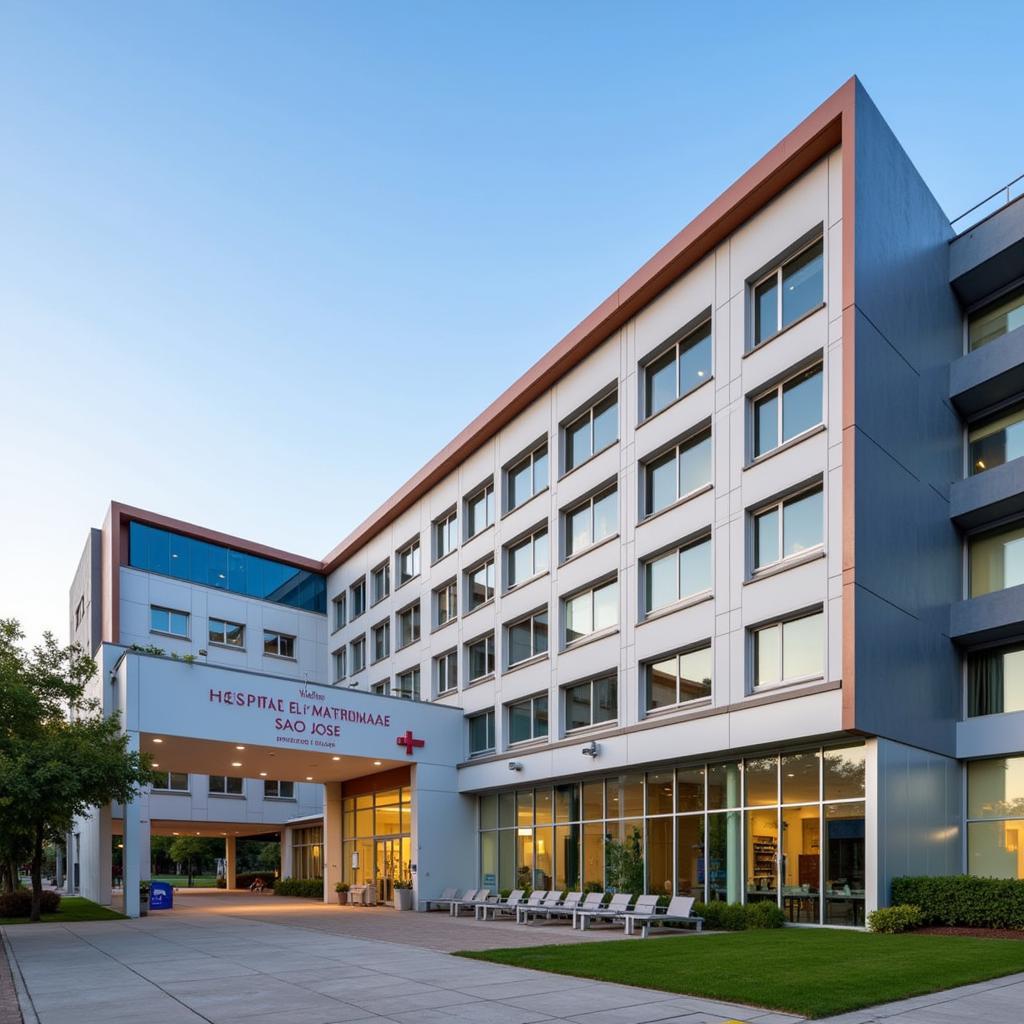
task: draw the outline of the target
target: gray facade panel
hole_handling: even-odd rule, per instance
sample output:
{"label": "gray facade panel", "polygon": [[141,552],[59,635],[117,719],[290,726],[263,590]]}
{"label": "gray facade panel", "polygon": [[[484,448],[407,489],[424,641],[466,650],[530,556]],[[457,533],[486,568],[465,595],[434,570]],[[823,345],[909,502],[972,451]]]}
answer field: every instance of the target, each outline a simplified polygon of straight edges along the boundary
{"label": "gray facade panel", "polygon": [[1024,327],[1019,327],[994,341],[955,360],[950,367],[950,396],[957,409],[967,417],[1006,401],[1024,392]]}
{"label": "gray facade panel", "polygon": [[1024,197],[1020,197],[957,237],[950,247],[950,281],[966,306],[981,301],[1018,278],[1024,277]]}

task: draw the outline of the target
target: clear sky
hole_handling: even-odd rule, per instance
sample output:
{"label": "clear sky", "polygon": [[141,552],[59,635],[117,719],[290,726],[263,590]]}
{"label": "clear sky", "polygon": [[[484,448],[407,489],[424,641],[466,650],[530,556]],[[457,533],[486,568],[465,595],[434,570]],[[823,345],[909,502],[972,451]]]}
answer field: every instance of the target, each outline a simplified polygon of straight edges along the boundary
{"label": "clear sky", "polygon": [[112,498],[312,556],[322,556],[614,288],[849,76],[856,72],[951,217],[1024,170],[1019,4],[924,3],[462,3],[60,2],[4,0],[0,15],[0,614],[20,617],[33,640],[45,627],[67,636],[67,588],[90,526],[98,526]]}

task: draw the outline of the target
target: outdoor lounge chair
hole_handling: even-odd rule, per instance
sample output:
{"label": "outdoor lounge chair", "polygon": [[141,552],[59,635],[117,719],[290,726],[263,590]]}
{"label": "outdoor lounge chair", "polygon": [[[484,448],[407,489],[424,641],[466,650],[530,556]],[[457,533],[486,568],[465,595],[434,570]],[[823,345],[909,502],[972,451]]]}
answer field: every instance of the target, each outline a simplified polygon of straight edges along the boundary
{"label": "outdoor lounge chair", "polygon": [[425,910],[430,911],[433,907],[450,910],[450,906],[451,902],[459,897],[459,890],[456,888],[446,888],[438,898],[425,901]]}
{"label": "outdoor lounge chair", "polygon": [[554,907],[560,905],[561,901],[561,890],[550,890],[540,901],[531,904],[521,905],[517,910],[516,920],[517,924],[523,924],[527,923],[529,914],[534,910],[545,907]]}
{"label": "outdoor lounge chair", "polygon": [[654,913],[657,909],[659,896],[655,894],[642,894],[637,899],[634,905],[629,910],[617,915],[613,922],[614,924],[623,923],[625,934],[632,934],[630,922],[636,915],[647,916]]}
{"label": "outdoor lounge chair", "polygon": [[626,934],[636,934],[636,929],[640,928],[640,938],[648,938],[651,926],[662,924],[694,924],[698,932],[702,930],[703,918],[691,915],[691,911],[695,901],[693,897],[676,896],[672,898],[667,908],[663,909],[655,907],[650,913],[633,913],[626,915]]}
{"label": "outdoor lounge chair", "polygon": [[475,910],[476,905],[488,902],[490,895],[490,890],[487,888],[469,891],[460,899],[453,900],[450,905],[450,914],[454,917],[459,917],[464,909],[469,910]]}
{"label": "outdoor lounge chair", "polygon": [[569,892],[565,899],[552,906],[543,903],[536,908],[526,908],[523,923],[530,924],[530,919],[544,918],[550,920],[560,918],[567,918],[571,921],[577,908],[583,898],[582,892]]}
{"label": "outdoor lounge chair", "polygon": [[577,909],[573,920],[574,926],[580,930],[587,930],[593,921],[604,920],[614,921],[616,918],[621,919],[628,910],[630,905],[634,898],[632,894],[620,893],[614,895],[607,906],[596,910]]}
{"label": "outdoor lounge chair", "polygon": [[524,901],[524,890],[517,889],[511,891],[506,899],[500,899],[483,903],[475,903],[475,916],[477,920],[487,920],[489,913],[493,921],[499,913],[514,913],[516,908]]}

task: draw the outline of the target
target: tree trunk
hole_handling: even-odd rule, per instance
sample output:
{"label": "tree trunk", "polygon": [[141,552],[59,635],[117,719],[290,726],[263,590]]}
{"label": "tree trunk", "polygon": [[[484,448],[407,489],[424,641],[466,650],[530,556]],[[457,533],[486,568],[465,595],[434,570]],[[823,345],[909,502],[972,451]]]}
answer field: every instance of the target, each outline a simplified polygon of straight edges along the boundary
{"label": "tree trunk", "polygon": [[16,863],[12,861],[10,862],[4,862],[0,867],[0,883],[4,892],[9,893],[14,892],[17,887],[18,869]]}
{"label": "tree trunk", "polygon": [[30,922],[39,922],[41,915],[41,900],[42,888],[41,873],[43,854],[43,843],[44,835],[42,826],[36,826],[31,869],[32,894],[30,918]]}

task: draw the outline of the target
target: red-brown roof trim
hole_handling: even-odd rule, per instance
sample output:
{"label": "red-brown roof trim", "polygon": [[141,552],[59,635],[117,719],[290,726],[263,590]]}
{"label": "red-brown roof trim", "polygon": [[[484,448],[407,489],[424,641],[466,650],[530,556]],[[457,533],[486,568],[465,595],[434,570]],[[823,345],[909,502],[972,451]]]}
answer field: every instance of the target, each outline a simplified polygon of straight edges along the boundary
{"label": "red-brown roof trim", "polygon": [[329,573],[404,512],[462,462],[679,277],[825,155],[843,142],[855,101],[857,78],[851,78],[617,289],[325,557],[322,568]]}

